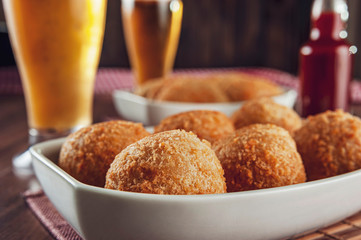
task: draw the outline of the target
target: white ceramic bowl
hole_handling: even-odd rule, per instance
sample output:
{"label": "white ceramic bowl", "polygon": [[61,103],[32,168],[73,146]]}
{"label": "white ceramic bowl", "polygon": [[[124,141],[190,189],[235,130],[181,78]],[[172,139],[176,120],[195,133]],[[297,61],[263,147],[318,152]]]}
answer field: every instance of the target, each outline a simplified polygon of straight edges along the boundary
{"label": "white ceramic bowl", "polygon": [[[243,102],[223,103],[184,103],[176,102],[156,101],[145,98],[134,94],[129,91],[115,90],[113,93],[113,102],[118,113],[126,120],[143,123],[144,125],[151,126],[157,125],[164,118],[177,113],[192,110],[214,110],[222,112],[229,116],[235,111],[239,109]],[[297,93],[295,90],[287,89],[283,94],[272,97],[276,102],[291,108],[294,106],[297,97]]]}
{"label": "white ceramic bowl", "polygon": [[34,170],[47,196],[61,214],[81,236],[88,240],[95,239],[129,239],[206,240],[215,240],[224,239],[233,240],[248,239],[278,239],[318,228],[336,222],[353,214],[361,209],[361,170],[326,179],[283,187],[234,193],[207,195],[160,195],[125,192],[100,188],[83,184],[71,177],[56,165],[61,145],[65,139],[58,139],[34,145],[30,150],[33,160]]}

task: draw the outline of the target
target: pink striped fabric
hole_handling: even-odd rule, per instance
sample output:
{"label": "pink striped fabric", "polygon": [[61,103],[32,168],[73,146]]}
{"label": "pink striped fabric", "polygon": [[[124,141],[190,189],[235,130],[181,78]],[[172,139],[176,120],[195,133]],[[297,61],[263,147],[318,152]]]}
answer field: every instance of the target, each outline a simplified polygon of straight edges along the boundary
{"label": "pink striped fabric", "polygon": [[33,191],[28,191],[23,194],[25,201],[38,219],[55,239],[60,240],[83,240],[67,222],[58,212],[43,192],[44,191],[31,192]]}
{"label": "pink striped fabric", "polygon": [[[256,75],[265,77],[276,83],[280,84],[280,85],[296,89],[298,88],[298,78],[291,74],[279,70],[267,68],[253,67],[240,67],[238,68],[224,68],[202,69],[179,69],[175,71],[175,74],[179,73],[200,74],[215,73],[225,71],[238,71]],[[103,95],[106,94],[111,94],[114,89],[131,89],[133,86],[133,75],[129,69],[115,68],[100,68],[97,75],[95,85],[95,94]],[[14,67],[0,68],[0,94],[22,94],[22,88],[19,74]],[[361,103],[361,82],[358,80],[354,80],[351,84],[351,98],[354,103]]]}

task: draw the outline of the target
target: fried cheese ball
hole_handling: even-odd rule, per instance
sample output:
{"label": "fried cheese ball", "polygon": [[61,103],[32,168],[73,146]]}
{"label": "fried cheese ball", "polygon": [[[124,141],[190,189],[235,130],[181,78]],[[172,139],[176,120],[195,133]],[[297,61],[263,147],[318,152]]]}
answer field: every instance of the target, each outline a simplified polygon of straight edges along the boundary
{"label": "fried cheese ball", "polygon": [[281,87],[265,78],[253,74],[249,74],[240,72],[228,72],[221,74],[217,74],[213,76],[213,81],[217,81],[220,89],[222,89],[226,94],[230,101],[242,101],[264,97],[269,97],[278,95],[283,93],[283,89]]}
{"label": "fried cheese ball", "polygon": [[135,143],[130,145],[117,155],[110,167],[106,176],[106,183],[105,188],[125,191],[147,193],[180,195],[226,193],[226,185],[224,177],[224,172],[219,161],[214,152],[210,147],[208,142],[203,142],[193,134],[182,130],[172,130],[151,135]]}
{"label": "fried cheese ball", "polygon": [[219,88],[217,84],[212,83],[203,78],[194,78],[190,77],[188,78],[183,78],[172,81],[167,81],[167,84],[160,90],[155,98],[157,100],[163,101],[182,102],[204,103],[225,102],[230,101],[223,91]]}
{"label": "fried cheese ball", "polygon": [[304,167],[300,156],[297,151],[295,142],[287,131],[280,127],[270,124],[254,124],[242,128],[235,131],[235,133],[224,139],[216,142],[213,148],[224,169],[228,192],[232,192],[268,188],[288,185],[305,182],[306,178]]}
{"label": "fried cheese ball", "polygon": [[162,101],[188,102],[201,103],[228,102],[242,101],[257,98],[274,96],[283,93],[283,89],[279,86],[266,78],[251,74],[233,71],[226,71],[219,73],[210,73],[204,74],[188,73],[171,75],[163,78],[153,79],[147,83],[138,86],[135,93],[141,96],[152,99]]}
{"label": "fried cheese ball", "polygon": [[212,143],[220,139],[225,137],[234,132],[234,127],[232,122],[226,115],[222,113],[217,111],[203,110],[196,110],[184,112],[170,116],[162,120],[159,125],[155,127],[155,132],[160,132],[170,130],[178,129],[182,129],[186,131],[191,131],[197,135],[200,139],[204,139]]}
{"label": "fried cheese ball", "polygon": [[276,103],[270,98],[261,98],[247,101],[242,105],[240,109],[233,113],[231,119],[233,122],[236,129],[252,124],[259,123],[265,124],[268,123],[276,125],[282,127],[287,130],[292,134],[296,130],[300,128],[302,124],[302,120],[298,114],[292,109],[282,105]]}
{"label": "fried cheese ball", "polygon": [[333,176],[355,170],[361,168],[361,119],[341,110],[336,111],[327,111],[307,118],[301,128],[295,132],[294,138],[296,142],[298,150],[302,157],[306,171],[308,180],[315,180]]}
{"label": "fried cheese ball", "polygon": [[136,87],[135,91],[133,92],[137,95],[147,98],[152,99],[156,98],[157,95],[161,90],[165,83],[162,78],[157,78],[159,79],[153,79],[144,83],[141,85]]}
{"label": "fried cheese ball", "polygon": [[115,156],[130,144],[149,135],[149,134],[140,123],[136,123],[123,121],[110,121],[90,125],[92,126],[85,127],[69,135],[62,146],[59,158],[59,166],[73,177],[81,182],[91,185],[102,187],[104,187],[106,173]]}

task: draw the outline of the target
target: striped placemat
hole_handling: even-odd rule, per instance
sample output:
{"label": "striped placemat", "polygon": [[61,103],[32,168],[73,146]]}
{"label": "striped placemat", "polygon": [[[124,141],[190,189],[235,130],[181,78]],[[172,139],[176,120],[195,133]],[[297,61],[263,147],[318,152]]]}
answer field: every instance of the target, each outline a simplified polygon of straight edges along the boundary
{"label": "striped placemat", "polygon": [[[64,219],[55,208],[44,193],[41,191],[28,191],[23,194],[26,203],[34,214],[54,238],[58,240],[80,240],[82,239],[68,223]],[[361,212],[359,212],[354,215],[335,224],[312,232],[300,234],[291,238],[285,238],[288,240],[361,240]]]}
{"label": "striped placemat", "polygon": [[[176,69],[174,73],[205,74],[213,72],[232,71],[238,71],[265,77],[276,83],[286,87],[297,89],[298,87],[298,77],[289,73],[271,68],[251,67],[239,67],[237,68],[220,68],[186,69]],[[114,89],[132,89],[134,85],[133,82],[133,75],[129,69],[121,68],[99,68],[96,79],[94,93],[101,95],[110,95]],[[2,67],[0,70],[0,95],[5,94],[22,94],[22,88],[19,73],[15,67]],[[356,79],[351,82],[351,99],[353,103],[361,103],[361,81]]]}
{"label": "striped placemat", "polygon": [[[133,86],[133,75],[129,69],[119,68],[100,68],[98,71],[95,84],[95,94],[111,94],[114,89],[131,89]],[[263,76],[281,85],[294,88],[297,88],[297,78],[294,76],[288,73],[273,69],[261,68],[215,68],[211,69],[181,69],[175,70],[175,74],[179,73],[184,74],[202,74],[217,73],[227,71],[239,71],[257,75]],[[0,93],[15,94],[22,94],[22,88],[19,74],[16,68],[12,67],[5,68],[0,68]]]}
{"label": "striped placemat", "polygon": [[[198,69],[176,69],[174,73],[205,74],[213,72],[232,71],[240,71],[265,77],[283,86],[289,87],[297,89],[298,85],[298,78],[290,73],[274,69],[255,67],[239,67],[237,68],[216,68],[208,69],[210,68]],[[95,94],[111,94],[114,89],[131,89],[133,86],[133,75],[129,69],[119,68],[99,68],[95,84]],[[0,94],[22,94],[22,88],[19,73],[15,67],[2,67],[0,70]],[[351,97],[354,103],[361,103],[361,82],[354,80],[351,84]]]}

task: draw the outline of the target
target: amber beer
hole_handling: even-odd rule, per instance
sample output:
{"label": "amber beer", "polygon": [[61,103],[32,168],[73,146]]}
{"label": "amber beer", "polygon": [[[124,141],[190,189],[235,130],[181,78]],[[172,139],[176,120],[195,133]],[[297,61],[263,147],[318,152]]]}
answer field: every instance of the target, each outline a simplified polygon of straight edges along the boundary
{"label": "amber beer", "polygon": [[122,13],[123,25],[128,52],[138,85],[143,83],[150,79],[164,76],[171,71],[174,63],[175,56],[177,51],[182,19],[183,8],[183,4],[181,0],[122,0]]}
{"label": "amber beer", "polygon": [[29,124],[31,129],[41,130],[52,129],[56,131],[68,130],[77,126],[88,125],[92,120],[92,105],[94,81],[102,45],[106,10],[106,0],[48,0],[44,1],[32,0],[3,0],[4,8],[12,45],[20,72],[26,100]]}

